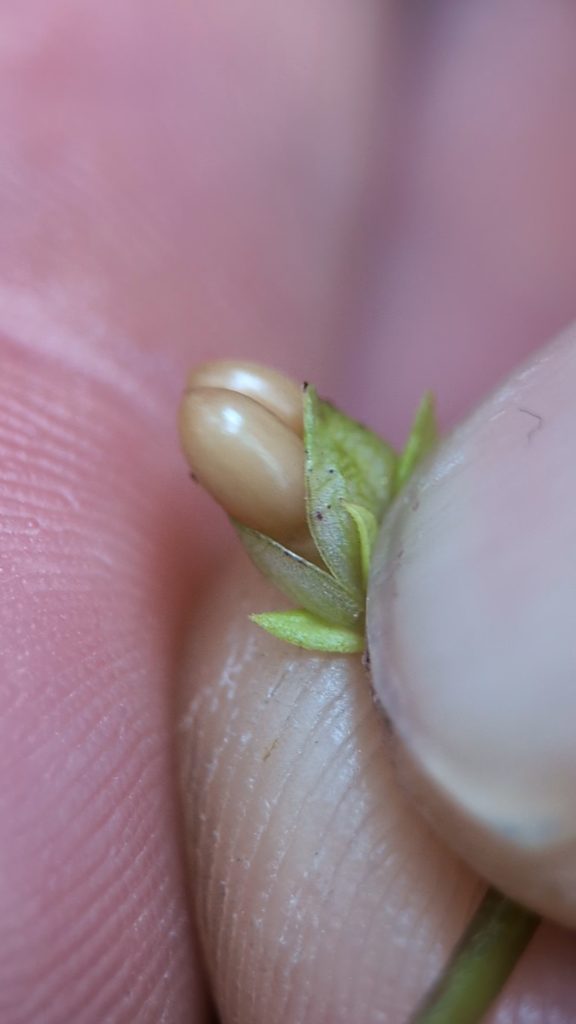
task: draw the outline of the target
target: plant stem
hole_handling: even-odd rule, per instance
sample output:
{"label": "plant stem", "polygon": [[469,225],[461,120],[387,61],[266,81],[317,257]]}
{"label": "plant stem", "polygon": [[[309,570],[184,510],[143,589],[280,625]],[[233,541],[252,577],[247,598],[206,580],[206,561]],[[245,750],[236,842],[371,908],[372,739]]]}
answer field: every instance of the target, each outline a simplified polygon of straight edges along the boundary
{"label": "plant stem", "polygon": [[488,889],[463,936],[456,947],[447,968],[411,1019],[409,1024],[477,1024],[497,996],[530,940],[539,922],[538,916],[492,889]]}

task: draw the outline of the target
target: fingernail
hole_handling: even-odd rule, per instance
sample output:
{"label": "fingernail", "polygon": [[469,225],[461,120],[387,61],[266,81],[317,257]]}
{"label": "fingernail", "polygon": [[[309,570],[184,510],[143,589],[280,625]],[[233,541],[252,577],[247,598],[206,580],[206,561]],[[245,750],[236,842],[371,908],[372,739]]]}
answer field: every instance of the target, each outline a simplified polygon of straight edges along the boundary
{"label": "fingernail", "polygon": [[[448,827],[448,840],[494,881],[505,885],[516,896],[573,923],[576,919],[576,855],[560,871],[556,851],[569,847],[575,840],[576,746],[576,373],[576,348],[573,330],[499,389],[443,446],[432,464],[407,489],[381,531],[369,593],[368,628],[374,687],[422,784],[423,801],[440,810],[441,827]],[[514,863],[523,865],[514,878]]]}

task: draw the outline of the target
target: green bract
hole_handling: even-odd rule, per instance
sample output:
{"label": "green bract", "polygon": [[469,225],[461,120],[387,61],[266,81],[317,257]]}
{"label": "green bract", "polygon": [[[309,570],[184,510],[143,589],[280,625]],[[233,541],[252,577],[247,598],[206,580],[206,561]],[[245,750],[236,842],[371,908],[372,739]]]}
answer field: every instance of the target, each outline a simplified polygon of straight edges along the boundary
{"label": "green bract", "polygon": [[344,627],[333,626],[304,610],[295,609],[290,611],[265,613],[251,616],[251,620],[279,639],[307,650],[342,654],[361,653],[364,647],[363,634]]}
{"label": "green bract", "polygon": [[433,396],[429,391],[424,397],[417,411],[409,437],[397,463],[394,487],[395,494],[402,488],[414,471],[419,462],[431,451],[438,441],[438,430]]}
{"label": "green bract", "polygon": [[275,541],[257,532],[244,527],[237,527],[246,549],[255,565],[284,593],[307,611],[331,624],[353,628],[361,621],[364,609],[361,598],[348,590],[329,572],[307,561]]}
{"label": "green bract", "polygon": [[308,387],[303,394],[304,428],[304,442],[306,454],[306,484],[308,525],[317,548],[328,569],[351,593],[355,593],[363,602],[365,590],[363,579],[359,533],[355,522],[345,505],[351,504],[367,511],[379,522],[392,494],[396,457],[392,449],[374,434],[326,402],[320,400],[312,387]]}
{"label": "green bract", "polygon": [[437,431],[432,397],[427,395],[420,406],[405,448],[400,454],[366,428],[317,396],[314,388],[305,385],[303,392],[303,411],[305,459],[306,514],[309,531],[318,554],[318,566],[268,537],[235,522],[239,537],[255,565],[285,594],[300,606],[295,610],[254,615],[251,619],[274,636],[304,649],[338,653],[358,653],[364,648],[364,614],[369,570],[374,543],[386,509],[419,463],[437,442]]}

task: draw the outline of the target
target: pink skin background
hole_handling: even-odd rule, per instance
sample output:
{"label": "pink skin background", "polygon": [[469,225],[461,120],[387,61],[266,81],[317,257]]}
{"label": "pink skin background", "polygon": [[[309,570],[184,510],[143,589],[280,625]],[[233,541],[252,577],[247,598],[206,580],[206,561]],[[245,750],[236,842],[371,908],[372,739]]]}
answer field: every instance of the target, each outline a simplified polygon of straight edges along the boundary
{"label": "pink skin background", "polygon": [[[232,949],[223,979],[208,927],[199,954],[192,909],[203,878],[187,873],[184,834],[195,844],[194,814],[180,810],[176,748],[177,693],[184,655],[188,690],[223,640],[212,619],[198,644],[188,625],[192,609],[224,601],[238,584],[216,571],[231,538],[225,521],[190,484],[178,447],[174,417],[187,368],[201,359],[236,356],[261,360],[308,379],[393,440],[401,439],[422,390],[434,388],[445,425],[453,423],[509,369],[574,317],[576,268],[576,10],[561,0],[495,0],[399,4],[377,0],[297,0],[285,5],[262,0],[118,0],[113,4],[5,0],[0,13],[0,584],[0,1016],[4,1024],[210,1021],[202,962],[224,1020],[296,1022],[270,995],[259,1000],[258,986],[269,984],[254,966],[249,1018],[230,995],[241,976]],[[351,976],[346,1019],[400,1023],[461,926],[478,888],[473,880],[417,826],[405,827],[388,875],[393,889],[417,839],[421,856],[439,862],[445,899],[434,900],[434,871],[424,879],[420,917],[407,928],[400,899],[375,947],[381,970],[366,996],[356,961],[364,922],[343,941],[341,973]],[[492,1020],[556,1024],[576,1018],[573,937],[548,925],[541,932]],[[315,992],[298,1024],[340,1020],[320,954],[314,969]],[[189,752],[199,790],[210,762]],[[393,829],[398,794],[377,812]],[[220,837],[201,834],[207,863]],[[271,914],[267,942],[281,942]],[[401,969],[391,971],[402,933]],[[251,891],[238,892],[250,912]]]}

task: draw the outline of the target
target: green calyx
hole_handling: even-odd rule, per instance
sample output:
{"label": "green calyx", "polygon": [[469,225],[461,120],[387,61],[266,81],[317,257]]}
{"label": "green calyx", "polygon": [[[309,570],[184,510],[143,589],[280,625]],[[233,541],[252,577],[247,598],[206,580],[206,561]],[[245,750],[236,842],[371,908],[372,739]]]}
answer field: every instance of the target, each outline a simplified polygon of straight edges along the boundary
{"label": "green calyx", "polygon": [[365,607],[369,571],[374,544],[386,510],[422,460],[436,443],[438,435],[432,396],[428,394],[421,404],[405,447],[399,454],[378,436],[319,397],[312,386],[303,389],[306,504],[307,523],[317,557],[309,561],[265,535],[235,523],[240,539],[257,568],[299,607],[293,610],[255,615],[252,620],[276,637],[307,650],[338,653],[358,653],[364,649]]}

